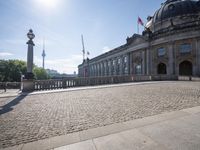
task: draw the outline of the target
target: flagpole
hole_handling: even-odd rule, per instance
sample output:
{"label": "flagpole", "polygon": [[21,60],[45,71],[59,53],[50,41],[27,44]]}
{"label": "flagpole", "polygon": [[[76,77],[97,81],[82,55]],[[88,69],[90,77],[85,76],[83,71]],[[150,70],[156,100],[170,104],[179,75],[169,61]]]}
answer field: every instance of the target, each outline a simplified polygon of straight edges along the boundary
{"label": "flagpole", "polygon": [[140,18],[138,14],[137,23],[137,32],[139,35],[140,29],[139,23],[140,25],[139,18]]}
{"label": "flagpole", "polygon": [[85,59],[85,51],[84,42],[83,35],[81,35],[82,43],[83,51],[82,49],[83,55],[83,62]]}

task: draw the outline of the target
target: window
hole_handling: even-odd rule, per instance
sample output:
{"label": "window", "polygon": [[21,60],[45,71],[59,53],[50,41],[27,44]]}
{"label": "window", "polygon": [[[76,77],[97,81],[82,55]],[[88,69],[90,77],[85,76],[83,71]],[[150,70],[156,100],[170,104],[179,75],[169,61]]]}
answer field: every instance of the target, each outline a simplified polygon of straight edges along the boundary
{"label": "window", "polygon": [[115,66],[115,60],[113,60],[113,64],[111,65]]}
{"label": "window", "polygon": [[125,56],[124,59],[124,63],[128,62],[127,61],[127,56]]}
{"label": "window", "polygon": [[159,48],[158,51],[158,56],[163,56],[167,53],[166,52],[165,48]]}
{"label": "window", "polygon": [[180,46],[180,53],[184,54],[185,53],[190,53],[192,49],[192,48],[191,44],[183,44],[181,45]]}
{"label": "window", "polygon": [[111,61],[108,61],[108,65],[110,68],[111,62]]}
{"label": "window", "polygon": [[104,67],[107,67],[107,63],[105,61],[104,63]]}
{"label": "window", "polygon": [[175,7],[172,3],[171,5],[168,6],[168,8],[170,11],[174,11]]}
{"label": "window", "polygon": [[135,66],[135,73],[137,74],[141,74],[142,72],[141,68],[142,70],[141,64],[139,64]]}
{"label": "window", "polygon": [[121,62],[121,59],[119,57],[118,59],[118,64],[122,63]]}

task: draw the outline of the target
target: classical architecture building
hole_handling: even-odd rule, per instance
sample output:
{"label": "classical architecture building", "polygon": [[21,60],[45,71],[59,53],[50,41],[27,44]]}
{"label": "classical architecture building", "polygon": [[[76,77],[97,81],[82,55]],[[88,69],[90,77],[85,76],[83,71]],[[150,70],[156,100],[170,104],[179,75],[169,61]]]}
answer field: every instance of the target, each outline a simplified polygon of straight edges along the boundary
{"label": "classical architecture building", "polygon": [[146,25],[146,29],[143,31],[142,35],[136,34],[126,39],[126,44],[123,45],[103,54],[89,60],[89,59],[84,60],[83,63],[78,66],[79,76],[82,77],[114,76],[121,75],[119,76],[128,75],[187,75],[200,76],[200,0],[167,0],[165,3],[161,4],[161,8],[156,11],[154,15],[147,18],[148,21]]}

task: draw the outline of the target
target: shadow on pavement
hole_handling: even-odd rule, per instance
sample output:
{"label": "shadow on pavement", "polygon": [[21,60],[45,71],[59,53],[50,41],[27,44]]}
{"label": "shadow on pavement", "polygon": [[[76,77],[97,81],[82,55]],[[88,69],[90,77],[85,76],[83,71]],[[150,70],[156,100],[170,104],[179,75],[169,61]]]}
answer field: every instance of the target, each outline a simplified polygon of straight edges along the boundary
{"label": "shadow on pavement", "polygon": [[7,104],[3,106],[0,106],[0,115],[4,114],[13,110],[13,108],[12,107],[18,104],[19,102],[20,104],[20,100],[21,101],[28,95],[20,95],[18,96],[11,101]]}

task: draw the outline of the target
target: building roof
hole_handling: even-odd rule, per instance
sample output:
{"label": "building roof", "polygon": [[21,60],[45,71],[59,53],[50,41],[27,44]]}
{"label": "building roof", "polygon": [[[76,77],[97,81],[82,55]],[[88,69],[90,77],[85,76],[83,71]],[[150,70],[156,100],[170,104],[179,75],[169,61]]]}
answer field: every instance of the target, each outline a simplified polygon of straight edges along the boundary
{"label": "building roof", "polygon": [[156,11],[154,15],[154,23],[159,22],[166,19],[173,17],[184,15],[191,14],[195,14],[199,12],[200,10],[200,1],[198,0],[168,0],[160,6],[162,7]]}

